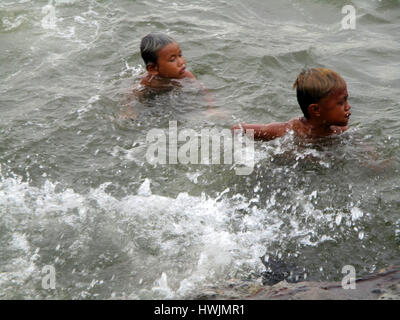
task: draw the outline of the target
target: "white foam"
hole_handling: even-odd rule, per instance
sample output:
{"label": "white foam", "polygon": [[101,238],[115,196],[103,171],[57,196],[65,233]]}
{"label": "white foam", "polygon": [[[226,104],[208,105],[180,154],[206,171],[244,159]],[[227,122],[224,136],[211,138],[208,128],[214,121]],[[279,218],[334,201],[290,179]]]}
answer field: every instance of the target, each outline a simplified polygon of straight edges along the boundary
{"label": "white foam", "polygon": [[55,0],[56,5],[69,4],[73,4],[78,1],[80,0]]}
{"label": "white foam", "polygon": [[200,172],[193,172],[195,173],[188,172],[187,174],[186,172],[186,177],[192,182],[195,184],[199,183],[198,182],[198,178],[203,174]]}
{"label": "white foam", "polygon": [[20,26],[21,26],[23,22],[27,20],[26,16],[24,15],[19,15],[21,16],[17,16],[14,20],[9,20],[9,18],[7,17],[3,17],[2,19],[2,23],[5,28],[4,27],[4,31],[10,31],[16,29]]}
{"label": "white foam", "polygon": [[83,114],[87,113],[88,112],[93,108],[93,104],[98,101],[100,100],[100,95],[95,95],[93,96],[92,96],[88,99],[86,104],[85,105],[81,107],[77,110],[76,111],[78,114],[78,119],[81,119]]}
{"label": "white foam", "polygon": [[352,221],[355,221],[361,218],[362,216],[363,218],[363,213],[358,207],[354,207],[351,209],[351,213]]}
{"label": "white foam", "polygon": [[337,216],[335,220],[336,225],[338,225],[338,227],[341,223],[342,219],[342,215],[340,214],[338,215]]}
{"label": "white foam", "polygon": [[128,75],[132,77],[136,77],[145,72],[145,70],[142,65],[130,66],[129,65],[127,61],[123,61],[125,62],[125,66],[124,70],[120,72],[120,77],[122,77]]}
{"label": "white foam", "polygon": [[152,195],[151,189],[150,188],[151,180],[147,178],[145,180],[139,188],[138,191],[138,195],[144,196],[148,196]]}
{"label": "white foam", "polygon": [[163,295],[165,299],[169,299],[174,297],[174,293],[168,285],[168,283],[167,276],[165,272],[163,272],[160,278],[155,282],[156,284],[152,289],[152,291],[157,292],[157,293]]}
{"label": "white foam", "polygon": [[[2,178],[0,186],[0,216],[7,220],[11,230],[15,230],[24,214],[26,220],[35,215],[38,222],[44,225],[48,223],[67,224],[77,231],[79,236],[72,244],[66,246],[62,238],[52,245],[51,250],[68,253],[70,257],[79,256],[90,250],[90,243],[96,240],[90,230],[97,218],[106,219],[101,230],[121,239],[119,243],[122,251],[136,261],[138,254],[149,251],[148,255],[137,261],[138,267],[146,269],[146,274],[162,275],[154,285],[142,290],[165,297],[182,297],[202,286],[236,276],[245,270],[261,272],[264,268],[259,258],[266,252],[269,244],[273,242],[285,243],[288,239],[295,239],[301,245],[309,245],[314,246],[321,242],[335,239],[330,235],[318,235],[315,229],[334,220],[332,234],[340,224],[341,214],[334,210],[330,213],[322,212],[313,207],[314,195],[304,194],[300,191],[288,194],[287,203],[296,203],[300,213],[289,216],[290,224],[286,223],[281,211],[275,208],[275,197],[279,190],[274,191],[270,200],[264,207],[259,208],[251,205],[255,199],[248,199],[240,194],[228,197],[229,189],[222,191],[215,200],[203,194],[199,197],[191,196],[187,193],[181,193],[175,198],[166,197],[153,194],[151,190],[151,180],[147,177],[140,187],[137,195],[129,195],[119,199],[109,195],[106,191],[111,182],[105,183],[85,194],[80,194],[70,189],[56,191],[57,184],[47,180],[42,187],[35,187],[17,178]],[[22,280],[35,270],[34,262],[38,257],[31,252],[29,240],[24,234],[24,230],[13,232],[12,246],[27,253],[25,261],[7,261],[10,269],[16,262],[20,263],[18,273],[7,273],[4,285],[16,277]],[[18,212],[19,219],[14,218],[12,212]],[[154,257],[162,263],[154,265]],[[178,269],[185,270],[179,274],[174,271]],[[140,297],[141,293],[136,292],[131,294]],[[316,222],[303,224],[310,219]],[[246,214],[237,213],[245,209]]]}
{"label": "white foam", "polygon": [[12,234],[12,246],[17,249],[20,250],[22,250],[25,254],[29,252],[30,248],[30,247],[26,238],[26,236],[25,234],[21,234],[17,232]]}

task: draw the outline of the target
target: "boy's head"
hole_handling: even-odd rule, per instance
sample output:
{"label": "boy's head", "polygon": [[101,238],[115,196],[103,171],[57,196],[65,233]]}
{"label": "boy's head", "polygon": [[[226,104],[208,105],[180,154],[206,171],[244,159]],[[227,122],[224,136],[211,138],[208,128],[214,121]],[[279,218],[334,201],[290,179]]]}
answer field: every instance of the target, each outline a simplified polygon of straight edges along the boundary
{"label": "boy's head", "polygon": [[297,92],[297,99],[300,106],[306,119],[310,119],[311,113],[314,109],[323,105],[327,105],[327,102],[333,102],[328,100],[329,99],[339,98],[344,95],[349,110],[350,107],[347,102],[347,88],[346,83],[339,74],[329,69],[323,68],[310,68],[312,69],[305,70],[300,73],[293,85]]}
{"label": "boy's head", "polygon": [[146,65],[146,68],[149,73],[165,78],[183,78],[185,73],[186,63],[179,46],[174,39],[162,33],[151,33],[142,38],[140,48],[142,57]]}

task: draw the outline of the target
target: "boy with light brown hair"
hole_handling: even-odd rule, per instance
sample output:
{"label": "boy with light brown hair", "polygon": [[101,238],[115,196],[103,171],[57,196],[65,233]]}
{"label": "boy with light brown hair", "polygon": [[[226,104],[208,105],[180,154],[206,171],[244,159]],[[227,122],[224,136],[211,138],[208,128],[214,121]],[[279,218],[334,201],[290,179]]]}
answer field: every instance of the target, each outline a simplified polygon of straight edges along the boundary
{"label": "boy with light brown hair", "polygon": [[351,107],[348,102],[347,84],[339,74],[329,69],[323,68],[312,68],[301,72],[294,83],[297,93],[297,99],[304,116],[292,119],[287,122],[278,122],[267,124],[248,124],[242,123],[231,127],[235,131],[240,130],[245,132],[248,130],[254,130],[254,138],[260,140],[271,140],[282,136],[292,130],[298,136],[311,138],[316,137],[328,136],[342,133],[348,129],[347,125],[349,120]]}

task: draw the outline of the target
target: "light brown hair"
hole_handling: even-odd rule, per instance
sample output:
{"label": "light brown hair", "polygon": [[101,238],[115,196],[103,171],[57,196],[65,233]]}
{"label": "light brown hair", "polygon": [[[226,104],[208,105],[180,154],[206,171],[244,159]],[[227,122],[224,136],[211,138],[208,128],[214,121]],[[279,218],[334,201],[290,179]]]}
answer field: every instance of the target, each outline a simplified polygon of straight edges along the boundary
{"label": "light brown hair", "polygon": [[344,88],[346,83],[340,75],[332,70],[324,68],[310,68],[312,69],[303,70],[299,75],[294,83],[293,88],[296,88],[297,98],[298,102],[304,114],[305,118],[309,118],[308,110],[309,104],[318,103],[323,98],[329,95],[334,90]]}

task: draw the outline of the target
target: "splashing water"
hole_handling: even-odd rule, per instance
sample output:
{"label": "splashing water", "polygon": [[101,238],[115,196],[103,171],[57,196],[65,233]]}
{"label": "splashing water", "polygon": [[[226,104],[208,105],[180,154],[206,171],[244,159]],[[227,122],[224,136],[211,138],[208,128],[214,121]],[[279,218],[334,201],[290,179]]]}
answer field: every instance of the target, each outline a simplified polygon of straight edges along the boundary
{"label": "splashing water", "polygon": [[[354,33],[339,30],[342,7],[332,3],[296,1],[248,2],[200,1],[180,1],[173,3],[162,1],[58,1],[4,1],[0,3],[0,40],[3,46],[0,91],[0,298],[23,299],[171,299],[192,297],[208,286],[223,284],[229,279],[260,279],[266,267],[261,256],[301,271],[306,280],[340,280],[343,265],[353,265],[360,276],[397,261],[399,254],[399,190],[400,133],[399,129],[398,73],[386,71],[398,68],[398,6],[389,1],[380,3],[355,2],[361,22]],[[255,142],[255,170],[248,176],[236,176],[233,164],[196,165],[192,164],[154,165],[146,161],[147,133],[154,128],[167,131],[169,121],[177,120],[179,130],[225,129],[234,123],[284,121],[300,113],[291,84],[304,65],[333,67],[347,80],[353,112],[349,131],[342,135],[313,142],[299,141],[291,134],[270,142]],[[120,120],[118,116],[131,90],[145,70],[139,52],[140,38],[152,30],[170,33],[179,42],[190,69],[215,96],[215,109],[228,114],[228,119],[210,118],[205,115],[208,107],[201,93],[190,84],[149,98],[135,106],[141,111],[136,121]],[[42,283],[45,266],[53,266],[56,274],[56,289],[44,289]]]}

